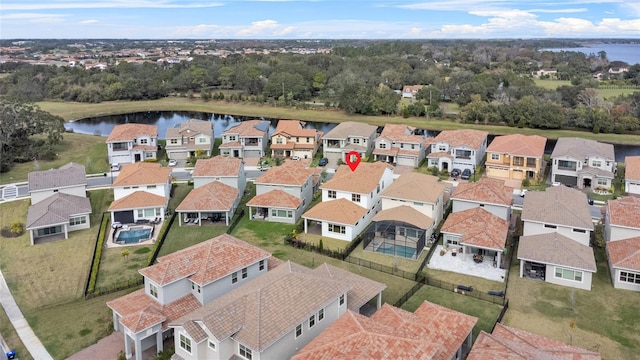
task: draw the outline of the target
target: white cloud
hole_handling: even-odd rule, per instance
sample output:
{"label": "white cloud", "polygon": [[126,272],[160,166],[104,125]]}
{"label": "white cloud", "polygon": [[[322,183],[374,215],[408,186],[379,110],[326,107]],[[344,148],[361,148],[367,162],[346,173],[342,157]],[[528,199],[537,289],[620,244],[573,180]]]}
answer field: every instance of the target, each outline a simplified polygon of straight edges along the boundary
{"label": "white cloud", "polygon": [[9,20],[20,20],[20,22],[35,23],[57,23],[62,22],[70,15],[64,14],[57,14],[35,13],[13,13],[15,14],[0,15],[0,20],[6,21]]}
{"label": "white cloud", "polygon": [[266,35],[268,32],[271,33],[280,29],[281,27],[277,21],[273,20],[263,20],[261,21],[252,22],[250,26],[241,29],[237,31],[237,35],[243,37],[261,35]]}
{"label": "white cloud", "polygon": [[70,0],[72,1],[58,2],[26,3],[6,3],[4,2],[0,3],[0,10],[4,11],[15,10],[42,10],[65,9],[88,9],[111,8],[204,8],[222,6],[225,4],[217,2],[202,2],[184,3],[172,0],[122,0],[100,1],[86,1]]}
{"label": "white cloud", "polygon": [[83,20],[78,23],[82,24],[92,24],[99,23],[99,21],[94,19],[91,19],[87,20]]}
{"label": "white cloud", "polygon": [[526,10],[526,11],[534,13],[574,13],[585,12],[590,11],[586,8],[567,8],[565,9],[530,9]]}

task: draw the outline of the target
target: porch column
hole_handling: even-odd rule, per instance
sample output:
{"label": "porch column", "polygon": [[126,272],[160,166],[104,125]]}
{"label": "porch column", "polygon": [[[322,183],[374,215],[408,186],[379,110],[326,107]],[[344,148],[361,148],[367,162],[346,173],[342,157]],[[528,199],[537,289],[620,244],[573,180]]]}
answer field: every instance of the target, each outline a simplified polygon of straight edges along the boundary
{"label": "porch column", "polygon": [[381,293],[382,292],[378,293],[377,300],[377,309],[380,309],[381,307]]}
{"label": "porch column", "polygon": [[68,225],[66,224],[63,225],[64,229],[65,239],[68,239]]}
{"label": "porch column", "polygon": [[520,260],[519,272],[519,276],[522,278],[523,277],[524,261]]}
{"label": "porch column", "polygon": [[34,230],[31,230],[29,231],[30,235],[30,240],[32,247],[34,244]]}
{"label": "porch column", "polygon": [[225,216],[226,226],[230,225],[229,224],[229,219],[230,219],[229,215],[229,211],[227,211],[226,213],[225,211]]}
{"label": "porch column", "polygon": [[114,312],[112,310],[113,323],[115,332],[116,331],[118,331],[118,315]]}
{"label": "porch column", "polygon": [[249,220],[253,219],[252,218],[252,207],[248,207],[248,212]]}
{"label": "porch column", "polygon": [[132,356],[130,344],[128,335],[124,331],[125,352],[125,355],[127,359],[130,359]]}
{"label": "porch column", "polygon": [[202,213],[200,212],[198,212],[198,226],[201,226],[202,217]]}
{"label": "porch column", "polygon": [[179,219],[179,226],[182,226],[182,215],[181,213],[177,213],[177,215]]}
{"label": "porch column", "polygon": [[136,336],[134,339],[135,352],[135,356],[136,360],[142,360],[142,353],[143,351],[141,347],[141,340]]}
{"label": "porch column", "polygon": [[307,219],[304,219],[304,232],[306,233],[308,232],[308,228]]}
{"label": "porch column", "polygon": [[163,351],[163,340],[162,329],[160,329],[156,334],[156,341],[157,353],[159,353]]}

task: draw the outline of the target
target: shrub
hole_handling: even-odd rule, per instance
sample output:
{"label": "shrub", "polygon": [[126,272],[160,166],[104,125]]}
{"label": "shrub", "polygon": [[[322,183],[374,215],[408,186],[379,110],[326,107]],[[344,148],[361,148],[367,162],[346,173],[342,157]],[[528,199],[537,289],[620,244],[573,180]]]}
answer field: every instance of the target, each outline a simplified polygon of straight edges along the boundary
{"label": "shrub", "polygon": [[17,221],[15,221],[11,223],[11,227],[10,229],[11,233],[15,235],[16,236],[22,236],[20,235],[24,234],[25,228],[25,224],[21,222]]}
{"label": "shrub", "polygon": [[530,180],[528,179],[530,178],[525,177],[522,181],[522,187],[529,187],[531,184]]}
{"label": "shrub", "polygon": [[103,215],[103,220],[101,224],[99,233],[94,254],[93,265],[91,271],[89,280],[89,284],[87,288],[87,293],[93,293],[95,290],[99,269],[101,259],[101,255],[104,247],[104,242],[107,236],[108,231],[108,227],[109,221],[105,221],[106,215]]}

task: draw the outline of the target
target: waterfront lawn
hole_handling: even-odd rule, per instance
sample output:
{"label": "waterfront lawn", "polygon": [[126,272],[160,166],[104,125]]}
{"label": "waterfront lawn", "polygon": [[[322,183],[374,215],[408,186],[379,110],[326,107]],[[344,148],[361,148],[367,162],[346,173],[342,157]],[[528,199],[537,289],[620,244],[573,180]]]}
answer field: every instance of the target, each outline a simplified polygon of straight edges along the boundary
{"label": "waterfront lawn", "polygon": [[[603,359],[637,359],[637,355],[640,350],[640,305],[637,292],[615,289],[612,286],[604,249],[595,248],[594,251],[598,268],[592,279],[592,291],[586,291],[518,277],[519,263],[514,261],[511,268],[512,274],[509,278],[507,296],[509,300],[509,308],[504,319],[504,324],[516,327],[560,341],[591,350],[600,352]],[[571,330],[570,321],[575,321],[575,328]]]}
{"label": "waterfront lawn", "polygon": [[405,303],[402,308],[409,311],[414,312],[425,300],[478,318],[478,321],[473,330],[473,335],[474,341],[481,330],[490,334],[502,309],[500,305],[487,302],[476,298],[455,293],[451,291],[425,285],[412,296]]}
{"label": "waterfront lawn", "polygon": [[63,133],[64,138],[62,142],[55,147],[56,152],[58,155],[56,159],[51,161],[45,161],[41,160],[22,163],[16,163],[9,172],[0,173],[0,184],[4,184],[27,181],[29,172],[57,168],[70,162],[73,162],[85,165],[87,174],[100,173],[108,171],[106,142],[105,144],[106,137],[71,133]]}

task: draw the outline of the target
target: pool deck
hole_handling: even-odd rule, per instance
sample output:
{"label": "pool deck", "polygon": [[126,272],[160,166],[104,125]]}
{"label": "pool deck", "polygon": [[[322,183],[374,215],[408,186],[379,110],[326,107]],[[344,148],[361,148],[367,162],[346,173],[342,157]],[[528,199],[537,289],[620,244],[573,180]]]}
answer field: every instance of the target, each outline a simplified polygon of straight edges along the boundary
{"label": "pool deck", "polygon": [[112,227],[109,233],[109,237],[107,241],[107,248],[112,248],[132,246],[149,245],[155,243],[157,234],[160,230],[162,226],[163,222],[161,222],[157,224],[132,224],[128,225],[129,229],[139,227],[145,227],[149,228],[153,227],[152,235],[151,239],[143,241],[136,243],[124,244],[126,243],[120,244],[116,243],[113,239],[117,239],[119,232],[123,230],[122,228],[114,229]]}

